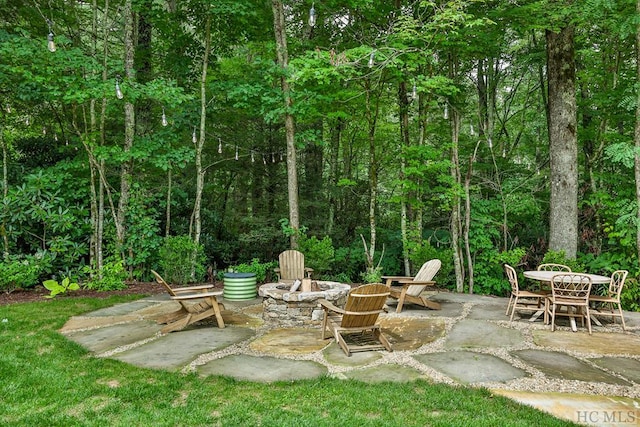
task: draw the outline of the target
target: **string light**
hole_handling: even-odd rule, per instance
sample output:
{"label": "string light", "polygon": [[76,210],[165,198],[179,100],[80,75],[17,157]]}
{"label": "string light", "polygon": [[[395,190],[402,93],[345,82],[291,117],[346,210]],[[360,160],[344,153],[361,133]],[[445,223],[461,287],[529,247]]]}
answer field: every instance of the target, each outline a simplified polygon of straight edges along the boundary
{"label": "string light", "polygon": [[58,142],[56,141],[58,141],[57,133],[54,133],[54,141]]}
{"label": "string light", "polygon": [[413,83],[412,93],[411,95],[413,100],[417,99],[417,89],[415,81]]}
{"label": "string light", "polygon": [[271,153],[271,157],[272,163],[275,163],[276,162],[274,153]]}
{"label": "string light", "polygon": [[218,153],[221,154],[222,152],[222,143],[220,138],[219,137]]}
{"label": "string light", "polygon": [[196,129],[195,125],[193,130],[192,137],[192,141],[194,144],[197,143]]}
{"label": "string light", "polygon": [[123,94],[121,90],[119,82],[120,82],[120,77],[118,74],[116,77],[115,85],[115,89],[116,97],[119,99],[123,99]]}
{"label": "string light", "polygon": [[375,57],[375,51],[372,51],[369,58],[368,65],[369,68],[373,68],[373,67],[375,63],[374,61]]}
{"label": "string light", "polygon": [[310,10],[309,13],[309,20],[308,22],[310,27],[315,27],[316,23],[316,15],[314,5],[314,3],[313,2]]}
{"label": "string light", "polygon": [[237,161],[239,157],[238,156],[238,147],[236,144],[235,153],[235,160]]}
{"label": "string light", "polygon": [[255,157],[253,149],[251,152],[251,162],[254,163],[255,163]]}
{"label": "string light", "polygon": [[267,164],[265,156],[263,154],[263,163],[266,167]]}
{"label": "string light", "polygon": [[162,126],[166,127],[168,124],[166,116],[164,106],[162,109]]}
{"label": "string light", "polygon": [[47,22],[49,28],[49,32],[47,38],[47,46],[49,51],[51,52],[55,52],[56,50],[56,46],[54,40],[54,34],[52,30],[52,23],[49,19]]}
{"label": "string light", "polygon": [[448,119],[449,117],[448,104],[445,104],[444,108],[444,112],[443,115],[444,119]]}

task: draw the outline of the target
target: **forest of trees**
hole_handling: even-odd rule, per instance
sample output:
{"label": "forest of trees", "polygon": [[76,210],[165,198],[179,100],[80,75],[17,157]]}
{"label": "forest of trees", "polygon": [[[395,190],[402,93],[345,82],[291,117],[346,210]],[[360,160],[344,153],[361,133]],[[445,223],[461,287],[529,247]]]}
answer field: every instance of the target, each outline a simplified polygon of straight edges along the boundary
{"label": "forest of trees", "polygon": [[70,277],[105,289],[125,277],[148,281],[150,271],[176,261],[176,252],[187,251],[193,280],[202,280],[205,272],[239,265],[267,269],[283,249],[299,247],[319,276],[351,282],[371,281],[381,274],[410,274],[430,257],[444,261],[438,283],[457,291],[502,294],[509,291],[502,263],[531,269],[543,260],[571,263],[593,273],[608,273],[620,268],[631,271],[626,306],[638,309],[640,164],[640,61],[640,0],[488,0],[412,1],[150,0],[34,1],[0,0],[0,145],[2,149],[2,177],[0,290],[34,285],[49,277]]}

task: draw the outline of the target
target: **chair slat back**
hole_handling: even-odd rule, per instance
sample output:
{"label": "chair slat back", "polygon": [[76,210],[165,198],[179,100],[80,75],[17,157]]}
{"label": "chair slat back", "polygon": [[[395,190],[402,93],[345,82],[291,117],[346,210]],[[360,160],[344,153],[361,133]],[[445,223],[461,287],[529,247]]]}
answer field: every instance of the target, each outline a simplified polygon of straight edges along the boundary
{"label": "chair slat back", "polygon": [[540,264],[537,268],[538,271],[551,271],[568,272],[572,272],[571,268],[568,266],[560,264],[552,263],[546,263],[544,264]]}
{"label": "chair slat back", "polygon": [[619,300],[624,283],[629,272],[625,270],[616,270],[611,276],[611,280],[609,286],[609,297],[613,297]]}
{"label": "chair slat back", "polygon": [[155,276],[157,283],[158,283],[164,286],[170,296],[176,296],[176,294],[173,290],[160,275],[156,272],[152,270],[151,271],[154,276]]}
{"label": "chair slat back", "polygon": [[504,266],[505,271],[509,282],[511,286],[511,290],[513,294],[517,294],[519,291],[519,286],[517,274],[514,268],[508,264],[505,263]]}
{"label": "chair slat back", "polygon": [[305,263],[304,254],[296,250],[285,250],[279,256],[280,276],[281,280],[288,280],[303,279],[305,276]]}
{"label": "chair slat back", "polygon": [[379,316],[390,293],[387,285],[374,283],[361,286],[352,290],[349,294],[345,306],[345,310],[349,312],[366,312],[377,311],[377,313],[369,314],[346,314],[342,316],[341,327],[352,327],[371,326],[375,325]]}
{"label": "chair slat back", "polygon": [[568,301],[577,304],[588,304],[588,300],[592,285],[591,277],[576,273],[560,273],[553,276],[551,281],[552,291],[552,295],[554,299],[560,298],[564,301]]}
{"label": "chair slat back", "polygon": [[[439,271],[441,267],[441,261],[438,259],[433,259],[424,263],[416,275],[415,275],[413,280],[418,281],[431,281]],[[427,285],[410,285],[407,290],[407,295],[415,296],[419,296],[423,292]]]}

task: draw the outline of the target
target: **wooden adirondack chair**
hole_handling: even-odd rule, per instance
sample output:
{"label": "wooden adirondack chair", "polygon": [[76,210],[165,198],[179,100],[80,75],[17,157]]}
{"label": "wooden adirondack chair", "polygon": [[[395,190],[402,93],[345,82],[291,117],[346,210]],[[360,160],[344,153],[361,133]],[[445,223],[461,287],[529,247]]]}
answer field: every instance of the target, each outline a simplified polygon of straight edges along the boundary
{"label": "wooden adirondack chair", "polygon": [[322,336],[324,340],[332,335],[348,357],[354,352],[386,349],[388,351],[393,351],[387,339],[381,332],[377,321],[380,313],[384,312],[384,306],[389,293],[389,288],[383,284],[369,284],[353,289],[348,296],[344,309],[338,308],[330,302],[324,299],[318,300],[324,311],[324,316],[322,324]]}
{"label": "wooden adirondack chair", "polygon": [[[390,291],[390,297],[398,300],[396,312],[401,313],[404,303],[411,303],[435,310],[441,310],[441,305],[420,295],[428,286],[435,286],[436,282],[432,280],[441,267],[441,261],[437,258],[424,263],[419,271],[414,277],[400,276],[381,276],[386,280],[386,284]],[[403,287],[396,286],[392,286],[393,282],[397,282]]]}
{"label": "wooden adirondack chair", "polygon": [[[169,294],[172,300],[177,301],[181,306],[179,310],[165,315],[160,316],[155,319],[159,324],[168,324],[160,332],[165,333],[181,330],[190,325],[200,320],[213,316],[215,316],[219,328],[224,328],[225,326],[221,312],[220,305],[217,300],[218,296],[222,295],[222,290],[213,291],[213,285],[200,285],[188,287],[177,288],[173,288],[167,284],[165,280],[156,272],[152,270],[157,282],[163,285]],[[201,300],[194,303],[193,300]]]}
{"label": "wooden adirondack chair", "polygon": [[289,283],[293,283],[296,279],[311,278],[312,269],[305,266],[304,254],[296,250],[286,250],[279,255],[279,268],[275,268],[274,270],[278,278],[278,282]]}

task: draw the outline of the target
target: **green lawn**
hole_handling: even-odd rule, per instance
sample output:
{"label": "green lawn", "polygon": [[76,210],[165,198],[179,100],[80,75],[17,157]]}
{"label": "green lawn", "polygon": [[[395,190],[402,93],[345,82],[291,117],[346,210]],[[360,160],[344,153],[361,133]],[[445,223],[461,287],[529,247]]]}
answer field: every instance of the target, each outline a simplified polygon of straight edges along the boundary
{"label": "green lawn", "polygon": [[50,301],[0,306],[0,426],[191,426],[512,426],[551,426],[574,425],[484,390],[433,384],[427,382],[371,384],[327,378],[286,383],[265,384],[235,381],[231,379],[143,369],[114,360],[94,358],[82,348],[57,332],[70,317],[132,299],[132,297],[113,297],[105,300],[63,298]]}

